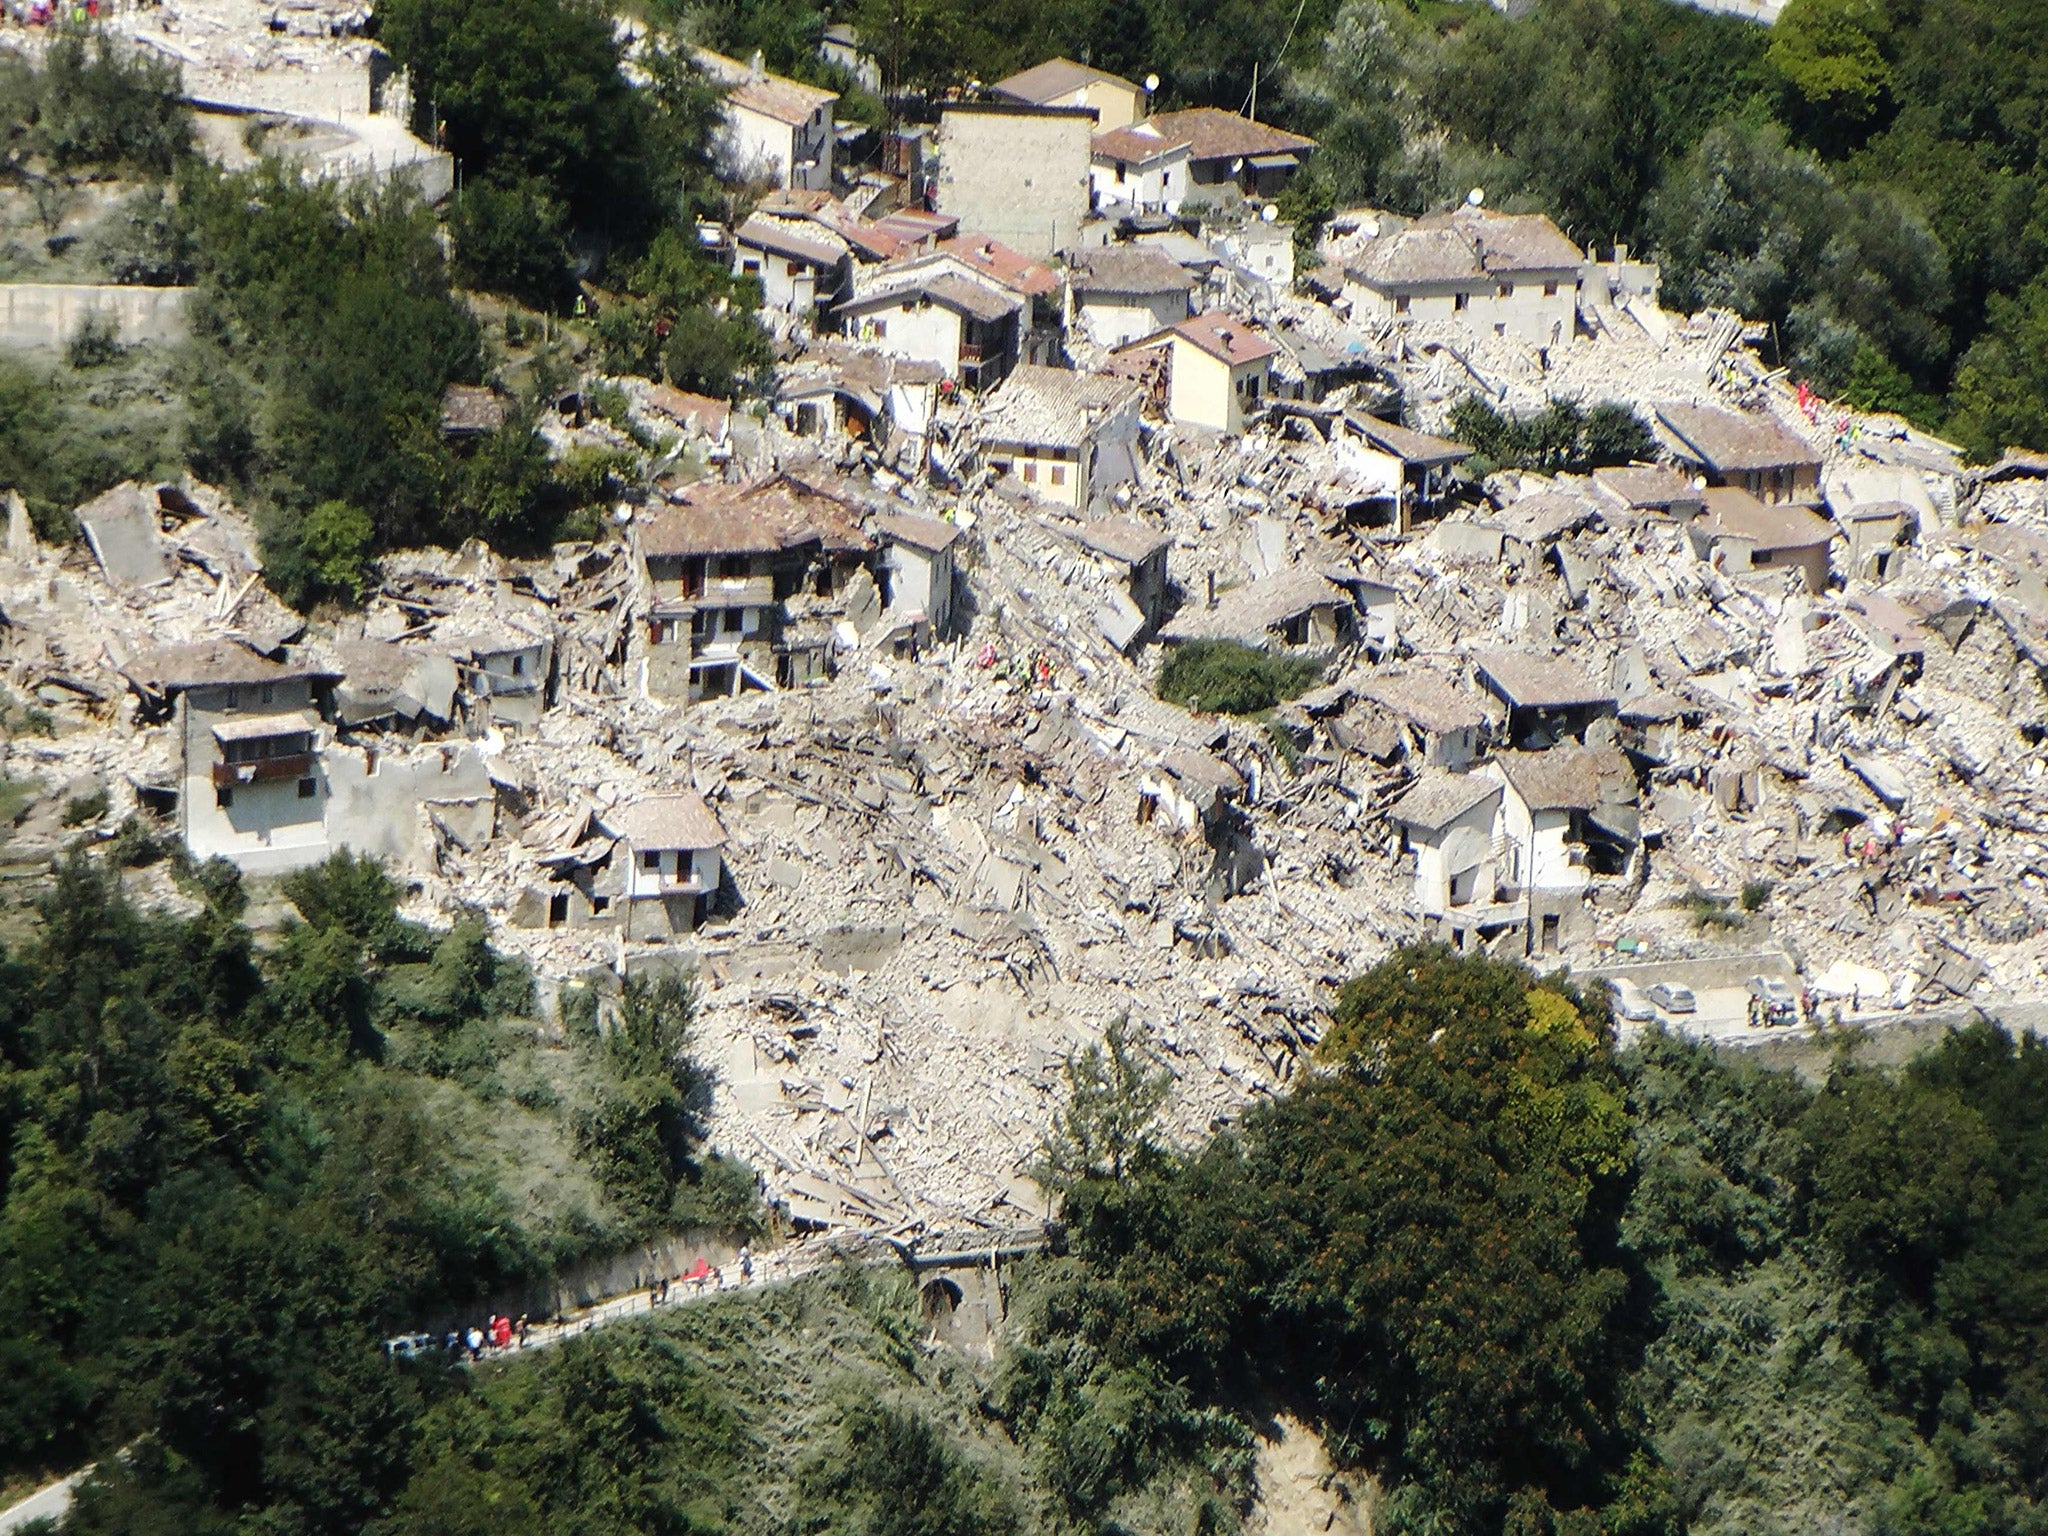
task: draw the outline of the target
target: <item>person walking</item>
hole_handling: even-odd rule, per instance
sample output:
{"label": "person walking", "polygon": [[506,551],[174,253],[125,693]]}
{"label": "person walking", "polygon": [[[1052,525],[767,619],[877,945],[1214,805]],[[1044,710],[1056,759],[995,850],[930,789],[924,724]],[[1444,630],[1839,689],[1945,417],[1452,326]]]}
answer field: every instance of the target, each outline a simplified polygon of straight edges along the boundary
{"label": "person walking", "polygon": [[530,1321],[527,1314],[521,1314],[516,1325],[516,1332],[519,1346],[522,1350],[528,1347],[530,1328]]}
{"label": "person walking", "polygon": [[466,1341],[471,1361],[475,1363],[480,1357],[485,1341],[483,1331],[473,1325],[468,1329]]}
{"label": "person walking", "polygon": [[742,1284],[750,1284],[753,1276],[753,1262],[749,1246],[743,1244],[739,1251],[738,1260],[741,1276]]}

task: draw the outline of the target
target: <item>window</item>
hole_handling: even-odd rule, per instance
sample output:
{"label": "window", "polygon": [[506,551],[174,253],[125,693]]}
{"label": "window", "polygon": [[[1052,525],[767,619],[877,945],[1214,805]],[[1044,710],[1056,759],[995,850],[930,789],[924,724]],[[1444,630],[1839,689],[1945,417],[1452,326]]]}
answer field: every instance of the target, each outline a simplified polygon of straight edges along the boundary
{"label": "window", "polygon": [[231,808],[233,804],[233,789],[228,787],[216,787],[216,808],[225,809]]}
{"label": "window", "polygon": [[274,702],[274,696],[275,692],[274,685],[265,684],[260,687],[260,699],[263,704],[270,704]]}
{"label": "window", "polygon": [[1554,297],[1558,296],[1559,290],[1559,284],[1554,281],[1545,283],[1543,291],[1545,297]]}
{"label": "window", "polygon": [[1771,565],[1774,551],[1759,548],[1753,551],[1751,557],[1751,565],[1756,566]]}
{"label": "window", "polygon": [[606,895],[592,895],[591,902],[593,915],[601,915],[607,912],[612,898]]}
{"label": "window", "polygon": [[1498,297],[1505,299],[1511,298],[1515,290],[1513,285],[1509,283],[1501,283],[1498,287]]}
{"label": "window", "polygon": [[304,777],[297,780],[297,798],[304,800],[315,798],[317,791],[317,780],[312,777]]}
{"label": "window", "polygon": [[643,850],[640,855],[641,866],[642,870],[655,871],[660,869],[661,855],[659,850]]}
{"label": "window", "polygon": [[742,632],[744,619],[744,610],[739,608],[730,608],[723,611],[723,629],[726,634],[738,634]]}
{"label": "window", "polygon": [[230,685],[226,691],[225,710],[232,711],[237,710],[239,703],[238,689]]}
{"label": "window", "polygon": [[1051,484],[1056,487],[1066,485],[1066,468],[1062,465],[1053,465],[1050,471]]}
{"label": "window", "polygon": [[1406,314],[1411,311],[1411,300],[1409,296],[1404,295],[1396,298],[1395,303],[1395,309],[1397,313]]}
{"label": "window", "polygon": [[872,326],[872,334],[875,339],[887,339],[887,321],[882,319],[876,319],[871,322]]}
{"label": "window", "polygon": [[761,262],[757,259],[750,258],[742,260],[742,275],[759,275],[761,268]]}
{"label": "window", "polygon": [[1022,470],[1022,480],[1027,484],[1035,484],[1037,479],[1037,466],[1035,461],[1025,461]]}
{"label": "window", "polygon": [[1454,296],[1454,312],[1463,312],[1468,308],[1470,295],[1461,291]]}
{"label": "window", "polygon": [[512,676],[522,678],[525,674],[525,657],[521,654],[515,654],[512,658]]}

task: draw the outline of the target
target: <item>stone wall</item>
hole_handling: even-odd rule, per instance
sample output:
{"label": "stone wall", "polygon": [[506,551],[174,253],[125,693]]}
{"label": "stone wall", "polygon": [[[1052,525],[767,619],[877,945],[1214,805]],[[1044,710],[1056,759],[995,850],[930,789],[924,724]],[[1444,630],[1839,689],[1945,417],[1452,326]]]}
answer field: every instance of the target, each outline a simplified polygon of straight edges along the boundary
{"label": "stone wall", "polygon": [[960,218],[960,233],[987,236],[1026,255],[1040,259],[1073,246],[1090,203],[1090,148],[1096,119],[1092,109],[972,106],[949,105],[943,112],[938,138],[937,209]]}

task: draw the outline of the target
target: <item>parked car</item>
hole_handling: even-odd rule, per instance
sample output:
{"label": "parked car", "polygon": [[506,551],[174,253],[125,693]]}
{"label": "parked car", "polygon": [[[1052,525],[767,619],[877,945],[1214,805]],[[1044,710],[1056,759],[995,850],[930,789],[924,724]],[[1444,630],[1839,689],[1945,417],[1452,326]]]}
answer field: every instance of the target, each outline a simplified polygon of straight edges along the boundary
{"label": "parked car", "polygon": [[1649,999],[1666,1013],[1689,1014],[1696,1012],[1697,1002],[1694,994],[1689,988],[1679,984],[1666,982],[1653,985],[1648,992]]}
{"label": "parked car", "polygon": [[1800,1021],[1797,996],[1790,984],[1781,977],[1757,975],[1748,979],[1747,988],[1752,1001],[1752,1023],[1770,1027],[1794,1026]]}
{"label": "parked car", "polygon": [[1608,981],[1608,995],[1611,1010],[1616,1019],[1633,1022],[1651,1022],[1657,1017],[1656,1008],[1637,983],[1627,978],[1615,978]]}
{"label": "parked car", "polygon": [[416,1358],[427,1354],[434,1350],[437,1342],[432,1335],[425,1333],[411,1333],[387,1339],[384,1346],[388,1357],[395,1360]]}

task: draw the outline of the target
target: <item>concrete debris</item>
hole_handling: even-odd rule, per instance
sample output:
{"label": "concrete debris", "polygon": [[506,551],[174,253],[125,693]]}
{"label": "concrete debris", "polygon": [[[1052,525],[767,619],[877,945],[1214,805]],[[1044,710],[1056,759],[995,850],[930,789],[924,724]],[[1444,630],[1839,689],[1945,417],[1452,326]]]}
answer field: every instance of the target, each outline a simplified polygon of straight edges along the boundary
{"label": "concrete debris", "polygon": [[[1947,444],[1797,393],[1753,355],[1738,316],[1669,316],[1617,274],[1581,291],[1578,335],[1534,340],[1437,316],[1398,322],[1271,289],[1240,325],[1284,334],[1295,359],[1370,360],[1370,376],[1275,401],[1258,393],[1240,432],[1174,422],[1171,342],[1135,369],[1072,332],[1066,353],[1145,387],[1128,459],[1034,457],[945,366],[846,339],[796,344],[764,413],[635,385],[635,421],[659,443],[652,491],[619,507],[614,536],[515,561],[478,546],[392,555],[361,613],[310,624],[264,590],[246,521],[205,486],[119,487],[78,511],[86,545],[45,547],[12,509],[0,569],[0,667],[14,701],[45,711],[55,734],[12,738],[4,768],[46,786],[0,854],[17,863],[55,850],[70,786],[107,788],[106,832],[139,806],[259,873],[353,845],[401,862],[421,918],[479,909],[555,992],[572,979],[687,967],[701,982],[697,1047],[718,1069],[714,1133],[761,1169],[793,1224],[891,1235],[1015,1225],[1043,1210],[1030,1174],[1072,1051],[1124,1014],[1173,1077],[1172,1132],[1203,1134],[1298,1072],[1335,987],[1400,941],[1431,937],[1577,969],[1784,951],[1842,1011],[2040,995],[2048,966],[2048,466],[2022,457],[1970,474]],[[1507,410],[1564,397],[1628,404],[1666,436],[1659,465],[1472,482],[1447,414],[1479,382]],[[1239,637],[1318,662],[1319,684],[1262,719],[1190,714],[1156,697],[1157,670],[1174,643]],[[540,424],[555,445],[629,441],[581,409],[585,385]]]}

